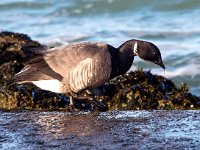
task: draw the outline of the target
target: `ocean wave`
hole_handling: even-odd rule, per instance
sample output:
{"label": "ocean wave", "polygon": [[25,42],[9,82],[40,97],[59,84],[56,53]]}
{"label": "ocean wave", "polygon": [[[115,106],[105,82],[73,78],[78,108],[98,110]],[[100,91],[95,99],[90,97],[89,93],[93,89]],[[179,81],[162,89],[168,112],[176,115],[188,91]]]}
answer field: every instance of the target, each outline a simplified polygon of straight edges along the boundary
{"label": "ocean wave", "polygon": [[50,9],[54,8],[54,13],[57,14],[77,15],[78,14],[83,15],[90,14],[94,14],[98,13],[102,14],[106,13],[113,13],[141,11],[147,11],[166,12],[166,11],[170,12],[195,10],[195,9],[199,10],[200,1],[196,0],[189,0],[191,1],[183,0],[174,0],[173,2],[169,1],[160,1],[154,0],[150,1],[144,0],[123,0],[123,2],[120,0],[70,0],[66,1],[58,0],[56,2],[53,0],[46,1],[36,0],[1,0],[0,5],[1,10],[4,9],[10,10],[11,9],[32,9],[43,11],[47,11],[43,9]]}
{"label": "ocean wave", "polygon": [[168,78],[172,78],[184,76],[191,76],[189,77],[194,78],[198,76],[199,74],[200,76],[200,71],[199,73],[200,68],[200,64],[187,64],[189,65],[185,65],[172,70],[165,70],[164,74],[159,72],[154,72],[157,74],[164,76]]}

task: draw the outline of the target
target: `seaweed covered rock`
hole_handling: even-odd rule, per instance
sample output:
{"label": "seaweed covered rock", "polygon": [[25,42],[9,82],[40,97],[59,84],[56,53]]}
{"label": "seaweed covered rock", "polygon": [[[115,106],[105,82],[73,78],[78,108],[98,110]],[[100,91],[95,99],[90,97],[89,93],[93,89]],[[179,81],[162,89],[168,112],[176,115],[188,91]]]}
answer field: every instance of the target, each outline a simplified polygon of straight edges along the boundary
{"label": "seaweed covered rock", "polygon": [[188,90],[187,85],[183,83],[180,88],[176,86],[172,81],[165,78],[157,75],[153,75],[150,71],[145,71],[140,70],[128,73],[122,76],[117,77],[115,80],[109,82],[107,86],[111,85],[115,87],[114,95],[108,100],[109,110],[130,110],[153,109],[194,109],[194,108],[199,109],[200,107],[200,98],[191,94]]}
{"label": "seaweed covered rock", "polygon": [[3,88],[0,92],[0,109],[7,110],[19,110],[23,109],[32,110],[67,110],[68,108],[69,101],[68,100],[66,97],[60,94],[53,93],[48,91],[44,91],[39,89],[32,84],[24,84],[22,85],[15,85],[9,88],[9,91],[7,88]]}
{"label": "seaweed covered rock", "polygon": [[[95,98],[108,105],[108,110],[130,110],[153,109],[200,109],[200,98],[191,94],[188,90],[187,84],[183,84],[179,87],[175,86],[173,82],[161,76],[154,75],[149,71],[138,70],[118,77],[110,81],[104,85],[93,91],[80,93],[83,96],[92,97],[96,94]],[[30,39],[27,35],[9,32],[0,32],[0,102],[0,109],[9,110],[27,109],[32,110],[32,109],[41,110],[63,110],[67,111],[69,107],[69,98],[64,95],[41,90],[32,84],[30,83],[19,85],[14,85],[10,87],[6,86],[6,81],[21,69],[24,65],[24,61],[31,58],[32,56],[36,54],[35,51],[46,49],[46,46]],[[75,108],[82,110],[91,110],[95,109],[95,105],[86,100],[76,99]]]}
{"label": "seaweed covered rock", "polygon": [[11,32],[3,31],[5,32],[0,32],[0,75],[0,79],[1,83],[5,80],[10,78],[11,77],[20,70],[21,70],[24,65],[23,64],[24,61],[32,56],[34,53],[33,54],[34,49],[43,49],[47,47],[43,45],[36,41],[31,40],[31,38],[24,34],[15,33]]}

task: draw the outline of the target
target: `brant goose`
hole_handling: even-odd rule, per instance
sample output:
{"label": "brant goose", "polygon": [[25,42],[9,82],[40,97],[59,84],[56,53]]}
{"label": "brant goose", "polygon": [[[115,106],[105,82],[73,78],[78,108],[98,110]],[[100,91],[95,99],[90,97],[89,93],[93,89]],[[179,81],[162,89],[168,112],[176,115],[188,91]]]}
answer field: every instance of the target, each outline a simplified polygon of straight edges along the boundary
{"label": "brant goose", "polygon": [[70,96],[70,105],[73,105],[73,96],[78,93],[84,90],[88,89],[92,89],[100,86],[111,79],[119,75],[126,73],[130,68],[134,59],[134,56],[138,56],[145,61],[149,61],[158,65],[165,69],[159,49],[153,44],[149,42],[133,39],[128,41],[127,41],[117,48],[115,48],[111,45],[99,42],[90,42],[76,43],[57,47],[41,52],[28,62],[24,68],[11,79],[11,83],[22,83],[31,82],[42,89],[47,90],[58,93],[68,93]]}

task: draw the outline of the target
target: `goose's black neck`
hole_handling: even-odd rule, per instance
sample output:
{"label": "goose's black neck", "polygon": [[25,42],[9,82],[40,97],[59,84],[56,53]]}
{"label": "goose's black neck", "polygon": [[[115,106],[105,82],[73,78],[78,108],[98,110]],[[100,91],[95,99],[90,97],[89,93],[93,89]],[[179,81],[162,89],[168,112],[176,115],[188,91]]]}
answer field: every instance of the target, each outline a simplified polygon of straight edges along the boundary
{"label": "goose's black neck", "polygon": [[111,60],[112,66],[111,77],[110,77],[111,79],[119,75],[124,74],[129,70],[131,66],[134,59],[134,51],[133,53],[134,43],[137,41],[133,40],[129,40],[131,41],[127,41],[117,48],[111,47],[112,48],[108,48],[110,49],[111,57],[112,57]]}

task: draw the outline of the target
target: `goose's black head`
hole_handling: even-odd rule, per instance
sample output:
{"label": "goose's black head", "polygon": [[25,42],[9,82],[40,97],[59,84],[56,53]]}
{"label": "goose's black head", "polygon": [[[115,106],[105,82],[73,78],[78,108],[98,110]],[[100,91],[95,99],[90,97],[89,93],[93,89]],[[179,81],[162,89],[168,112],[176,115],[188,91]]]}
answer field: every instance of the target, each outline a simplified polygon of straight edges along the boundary
{"label": "goose's black head", "polygon": [[160,51],[157,46],[150,42],[145,41],[135,40],[133,49],[135,57],[136,56],[138,56],[142,59],[146,61],[149,61],[153,63],[158,65],[164,69],[165,69],[164,63],[163,63]]}

